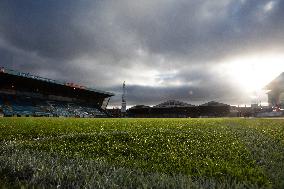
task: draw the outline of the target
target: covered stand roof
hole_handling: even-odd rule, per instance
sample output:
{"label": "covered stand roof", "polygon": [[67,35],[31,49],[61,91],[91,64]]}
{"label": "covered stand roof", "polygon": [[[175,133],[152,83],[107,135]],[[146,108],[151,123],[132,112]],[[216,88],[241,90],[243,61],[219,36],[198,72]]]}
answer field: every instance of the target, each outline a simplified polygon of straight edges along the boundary
{"label": "covered stand roof", "polygon": [[62,91],[67,94],[70,94],[70,91],[76,90],[78,94],[87,95],[87,96],[96,95],[107,97],[110,97],[115,95],[112,93],[99,90],[72,83],[59,81],[54,80],[38,76],[33,75],[28,73],[19,72],[12,70],[4,68],[0,68],[0,77],[3,78],[3,82],[7,82],[8,80],[13,83],[17,81],[20,85],[19,84],[18,88],[26,86],[27,87],[33,88],[37,88],[45,91],[58,90]]}
{"label": "covered stand roof", "polygon": [[266,85],[264,89],[268,90],[283,89],[284,91],[284,72],[282,73],[272,81],[270,83]]}
{"label": "covered stand roof", "polygon": [[221,106],[230,106],[226,104],[213,101],[211,101],[206,103],[205,103],[199,106],[216,106],[214,107]]}
{"label": "covered stand roof", "polygon": [[183,102],[175,100],[169,100],[167,101],[162,103],[155,106],[153,107],[156,108],[162,108],[177,107],[193,107],[195,106],[184,102]]}
{"label": "covered stand roof", "polygon": [[152,108],[150,106],[142,105],[136,105],[130,108],[131,109],[135,109],[148,108]]}

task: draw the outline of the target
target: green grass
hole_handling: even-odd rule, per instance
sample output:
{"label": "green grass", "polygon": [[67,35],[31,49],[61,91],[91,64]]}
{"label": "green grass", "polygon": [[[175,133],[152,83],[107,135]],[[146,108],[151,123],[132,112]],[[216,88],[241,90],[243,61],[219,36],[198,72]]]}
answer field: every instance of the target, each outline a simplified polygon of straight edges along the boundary
{"label": "green grass", "polygon": [[257,188],[284,188],[284,120],[260,119],[73,119],[51,118],[0,118],[0,174],[0,179],[4,182],[3,186],[39,186],[48,188],[53,187],[70,188],[71,184],[75,189],[83,186],[87,188],[130,188]]}

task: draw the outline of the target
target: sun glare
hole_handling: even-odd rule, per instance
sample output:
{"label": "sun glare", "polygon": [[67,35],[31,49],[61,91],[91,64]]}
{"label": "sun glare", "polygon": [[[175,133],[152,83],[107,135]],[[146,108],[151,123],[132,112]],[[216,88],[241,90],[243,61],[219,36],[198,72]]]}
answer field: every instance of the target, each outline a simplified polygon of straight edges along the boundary
{"label": "sun glare", "polygon": [[263,90],[263,89],[269,82],[275,78],[284,71],[284,55],[275,55],[269,54],[267,55],[257,55],[245,57],[234,59],[226,63],[224,63],[225,69],[233,83],[239,87],[246,92],[251,93],[256,93]]}

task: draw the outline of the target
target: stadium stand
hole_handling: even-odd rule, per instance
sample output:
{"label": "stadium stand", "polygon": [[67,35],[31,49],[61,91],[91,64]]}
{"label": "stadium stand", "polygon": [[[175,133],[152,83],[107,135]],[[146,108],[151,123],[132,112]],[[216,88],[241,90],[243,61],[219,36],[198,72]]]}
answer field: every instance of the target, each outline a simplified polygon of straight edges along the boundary
{"label": "stadium stand", "polygon": [[194,106],[194,105],[179,101],[175,100],[169,100],[152,107],[143,105],[139,105],[132,107],[128,109],[128,113],[129,117],[144,118],[182,118],[193,117],[191,118],[198,117],[223,117],[229,115],[230,111],[230,105],[212,101],[206,103],[199,106]]}
{"label": "stadium stand", "polygon": [[128,113],[129,117],[146,118],[179,118],[194,117],[198,117],[198,113],[197,109],[194,105],[188,104],[187,103],[175,100],[169,100],[167,101],[159,104],[152,107],[143,105],[138,105],[133,107],[128,110]]}
{"label": "stadium stand", "polygon": [[0,114],[4,116],[30,116],[61,117],[109,117],[109,115],[105,109],[110,98],[114,94],[89,88],[71,83],[66,83],[31,75],[32,74],[23,73],[1,68],[0,75]]}
{"label": "stadium stand", "polygon": [[[269,107],[271,107],[276,111],[284,111],[284,72],[278,76],[278,77],[273,80],[268,84],[266,85],[264,89],[268,90],[267,91]],[[278,109],[280,110],[277,110]]]}
{"label": "stadium stand", "polygon": [[202,117],[223,117],[229,115],[230,111],[230,105],[224,104],[219,102],[211,101],[209,102],[208,102],[198,106],[199,114]]}
{"label": "stadium stand", "polygon": [[188,104],[187,103],[175,100],[169,100],[167,101],[154,106],[156,108],[164,108],[179,107],[194,107],[194,105]]}

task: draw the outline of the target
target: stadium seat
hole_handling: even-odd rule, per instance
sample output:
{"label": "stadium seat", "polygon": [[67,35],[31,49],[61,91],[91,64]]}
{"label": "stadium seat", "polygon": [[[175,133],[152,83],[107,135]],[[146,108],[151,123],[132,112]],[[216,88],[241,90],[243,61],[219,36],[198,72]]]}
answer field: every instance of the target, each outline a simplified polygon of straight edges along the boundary
{"label": "stadium seat", "polygon": [[73,102],[55,101],[40,99],[35,97],[29,96],[14,95],[6,94],[1,94],[0,99],[0,106],[5,116],[38,116],[53,117],[51,116],[60,117],[79,117],[83,118],[102,117],[109,117],[101,108],[87,104]]}

